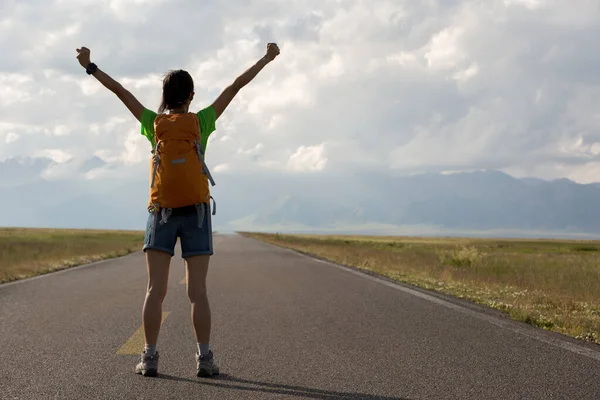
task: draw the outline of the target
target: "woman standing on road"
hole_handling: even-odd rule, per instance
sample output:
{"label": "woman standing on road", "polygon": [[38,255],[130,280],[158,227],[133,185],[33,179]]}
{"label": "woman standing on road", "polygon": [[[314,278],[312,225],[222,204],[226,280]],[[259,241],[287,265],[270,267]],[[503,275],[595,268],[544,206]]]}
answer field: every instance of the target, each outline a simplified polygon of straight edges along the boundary
{"label": "woman standing on road", "polygon": [[103,85],[118,97],[141,124],[141,132],[152,144],[151,182],[148,218],[143,249],[146,255],[148,284],[142,315],[146,346],[134,371],[145,376],[157,376],[159,354],[156,347],[162,316],[162,304],[166,294],[170,262],[174,254],[174,248],[178,238],[181,244],[182,256],[186,261],[187,292],[191,305],[191,314],[198,347],[196,354],[197,376],[208,377],[219,374],[219,369],[209,346],[211,327],[211,315],[206,288],[206,280],[210,257],[213,253],[209,181],[215,185],[204,161],[204,156],[209,135],[216,129],[215,123],[238,92],[253,79],[264,67],[278,56],[280,51],[276,43],[268,43],[265,55],[236,79],[216,99],[211,105],[196,113],[188,112],[195,93],[192,78],[188,72],[181,70],[170,71],[163,79],[162,98],[158,114],[146,108],[126,89],[90,61],[90,49],[83,47],[77,50],[79,63]]}

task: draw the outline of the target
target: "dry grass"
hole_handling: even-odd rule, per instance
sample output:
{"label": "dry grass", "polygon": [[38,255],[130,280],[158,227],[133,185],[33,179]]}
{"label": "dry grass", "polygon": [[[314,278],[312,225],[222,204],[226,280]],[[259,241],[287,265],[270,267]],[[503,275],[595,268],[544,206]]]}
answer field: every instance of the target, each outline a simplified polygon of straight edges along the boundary
{"label": "dry grass", "polygon": [[398,281],[441,292],[489,306],[504,311],[515,319],[590,342],[600,343],[600,241],[516,240],[468,239],[388,237],[324,236],[268,234],[242,232],[242,234],[277,245],[298,250],[339,263],[374,272]]}
{"label": "dry grass", "polygon": [[129,231],[75,230],[47,229],[0,228],[0,283],[16,280],[105,259],[121,256],[140,250],[143,243],[144,232]]}

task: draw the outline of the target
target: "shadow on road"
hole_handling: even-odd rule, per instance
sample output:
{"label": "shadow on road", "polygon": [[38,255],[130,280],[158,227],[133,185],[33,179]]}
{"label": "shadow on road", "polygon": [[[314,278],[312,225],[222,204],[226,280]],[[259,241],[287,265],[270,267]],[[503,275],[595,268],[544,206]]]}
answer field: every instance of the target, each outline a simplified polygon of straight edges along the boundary
{"label": "shadow on road", "polygon": [[160,379],[189,382],[202,385],[242,391],[270,393],[314,399],[321,399],[325,400],[340,399],[389,400],[410,400],[405,398],[374,395],[358,393],[331,391],[298,386],[263,382],[237,378],[231,376],[227,374],[222,374],[218,377],[210,379],[203,379],[199,378],[196,380],[168,375],[163,374],[159,374],[157,378]]}

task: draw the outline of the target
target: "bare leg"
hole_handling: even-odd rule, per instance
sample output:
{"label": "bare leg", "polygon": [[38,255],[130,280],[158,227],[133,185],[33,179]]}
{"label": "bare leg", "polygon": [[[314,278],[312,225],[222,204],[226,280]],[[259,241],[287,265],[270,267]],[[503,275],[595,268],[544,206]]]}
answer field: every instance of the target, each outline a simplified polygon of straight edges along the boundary
{"label": "bare leg", "polygon": [[152,345],[156,345],[162,320],[162,304],[167,292],[168,277],[171,257],[168,253],[149,249],[146,253],[148,276],[148,285],[142,314],[144,331],[146,344]]}
{"label": "bare leg", "polygon": [[205,344],[209,344],[211,329],[211,313],[207,293],[206,281],[210,257],[207,255],[188,257],[186,264],[187,292],[191,305],[191,315],[196,337],[198,343]]}

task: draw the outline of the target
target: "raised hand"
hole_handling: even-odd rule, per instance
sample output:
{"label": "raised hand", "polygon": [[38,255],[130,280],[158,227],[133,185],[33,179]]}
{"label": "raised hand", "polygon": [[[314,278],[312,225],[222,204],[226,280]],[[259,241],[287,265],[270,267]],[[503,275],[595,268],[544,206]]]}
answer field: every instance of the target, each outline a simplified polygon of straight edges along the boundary
{"label": "raised hand", "polygon": [[271,61],[275,59],[280,53],[280,51],[276,43],[268,43],[267,45],[266,58]]}
{"label": "raised hand", "polygon": [[90,63],[90,51],[87,47],[82,47],[77,49],[78,54],[76,58],[77,58],[82,67],[87,68],[87,67]]}

